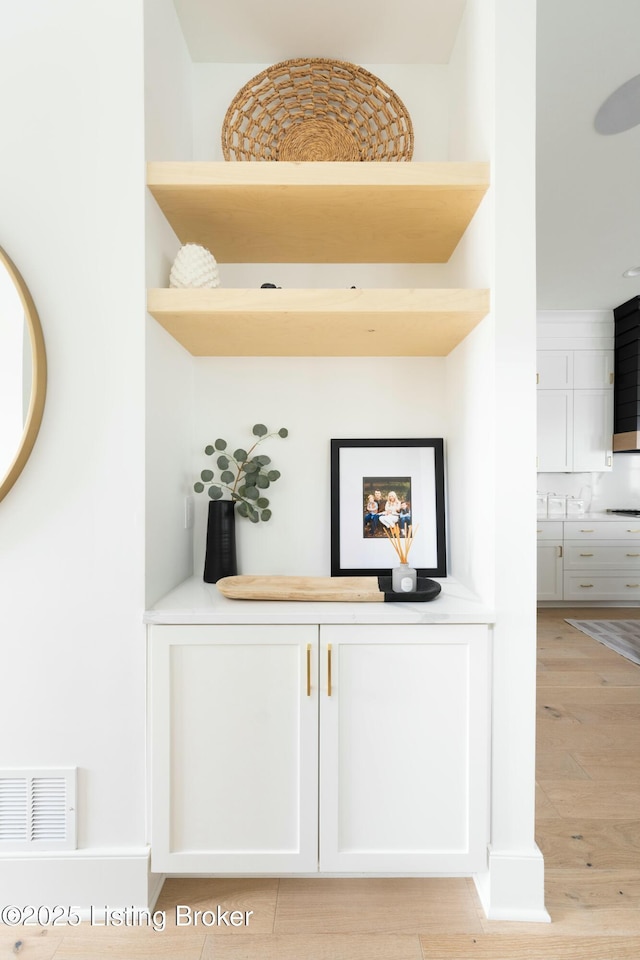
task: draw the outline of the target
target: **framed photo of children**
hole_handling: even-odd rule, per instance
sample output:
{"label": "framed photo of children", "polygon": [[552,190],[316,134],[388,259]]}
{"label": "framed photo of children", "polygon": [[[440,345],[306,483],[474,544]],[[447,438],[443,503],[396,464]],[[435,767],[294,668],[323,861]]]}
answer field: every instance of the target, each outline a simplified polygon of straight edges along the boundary
{"label": "framed photo of children", "polygon": [[402,538],[413,537],[408,563],[423,577],[446,577],[446,559],[443,439],[331,439],[331,576],[385,576],[398,564],[398,556],[389,538],[388,532]]}

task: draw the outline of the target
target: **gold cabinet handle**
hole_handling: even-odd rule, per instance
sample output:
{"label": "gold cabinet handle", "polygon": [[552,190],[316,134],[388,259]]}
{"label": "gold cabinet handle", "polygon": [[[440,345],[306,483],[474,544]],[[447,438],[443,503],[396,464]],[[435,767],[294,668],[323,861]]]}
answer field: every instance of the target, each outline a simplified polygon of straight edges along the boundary
{"label": "gold cabinet handle", "polygon": [[632,583],[634,584],[627,584],[625,585],[629,588],[639,588],[640,586],[640,584],[636,583]]}
{"label": "gold cabinet handle", "polygon": [[594,585],[591,583],[587,584],[581,584],[579,585],[583,588],[592,588]]}
{"label": "gold cabinet handle", "polygon": [[561,558],[563,557],[563,546],[559,545],[558,548],[559,554],[558,552],[558,557]]}
{"label": "gold cabinet handle", "polygon": [[593,553],[580,553],[580,556],[583,557],[592,557],[593,555]]}
{"label": "gold cabinet handle", "polygon": [[311,695],[311,648],[312,650],[311,644],[307,644],[306,653],[307,676],[306,693],[309,698]]}
{"label": "gold cabinet handle", "polygon": [[591,533],[595,531],[592,529],[581,529],[580,533]]}
{"label": "gold cabinet handle", "polygon": [[626,556],[629,557],[639,557],[640,555],[639,553],[627,553]]}
{"label": "gold cabinet handle", "polygon": [[627,532],[633,534],[640,534],[640,529],[632,530],[633,529],[628,529]]}
{"label": "gold cabinet handle", "polygon": [[327,644],[327,694],[330,698],[332,695],[332,648],[331,644]]}

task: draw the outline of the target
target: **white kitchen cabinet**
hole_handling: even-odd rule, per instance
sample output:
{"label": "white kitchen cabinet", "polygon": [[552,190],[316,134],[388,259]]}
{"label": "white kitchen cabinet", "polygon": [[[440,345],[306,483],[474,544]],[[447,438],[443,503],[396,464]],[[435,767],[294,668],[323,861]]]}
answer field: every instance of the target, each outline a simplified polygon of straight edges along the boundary
{"label": "white kitchen cabinet", "polygon": [[594,519],[588,515],[580,519],[564,521],[564,539],[570,541],[576,541],[582,544],[595,541],[608,540],[621,541],[635,548],[640,540],[640,518],[630,516],[625,519],[606,520]]}
{"label": "white kitchen cabinet", "polygon": [[587,389],[608,388],[613,385],[614,355],[613,350],[575,350],[573,354],[573,389]]}
{"label": "white kitchen cabinet", "polygon": [[537,354],[537,383],[540,389],[590,389],[610,387],[613,383],[614,353],[612,349],[584,349],[576,350],[567,349],[563,350],[539,350]]}
{"label": "white kitchen cabinet", "polygon": [[[482,869],[486,860],[488,751],[488,668],[487,629],[479,625],[386,626],[330,625],[321,627],[320,780],[320,870],[330,872],[471,872]],[[332,664],[330,697],[327,688],[330,655]]]}
{"label": "white kitchen cabinet", "polygon": [[564,575],[564,600],[608,601],[635,604],[640,600],[640,523],[637,518],[632,517],[622,520],[592,521],[587,518],[581,521],[565,521],[564,531],[566,559]]}
{"label": "white kitchen cabinet", "polygon": [[573,350],[546,350],[537,352],[537,383],[540,389],[573,389]]}
{"label": "white kitchen cabinet", "polygon": [[562,390],[538,390],[537,397],[537,468],[539,472],[570,472],[573,467],[573,390],[568,389]]}
{"label": "white kitchen cabinet", "polygon": [[559,521],[538,521],[537,566],[537,600],[542,601],[557,601],[563,599],[563,523]]}
{"label": "white kitchen cabinet", "polygon": [[600,571],[629,570],[640,572],[640,543],[617,543],[613,541],[598,541],[586,544],[568,541],[565,548],[564,569],[569,570],[586,571],[596,569]]}
{"label": "white kitchen cabinet", "polygon": [[573,462],[572,471],[577,472],[596,472],[612,470],[612,451],[613,393],[611,389],[582,389],[573,391]]}
{"label": "white kitchen cabinet", "polygon": [[602,515],[588,515],[579,519],[559,521],[538,520],[538,602],[557,601],[614,603],[635,606],[640,600],[640,523],[637,518],[619,519],[607,519]]}
{"label": "white kitchen cabinet", "polygon": [[640,601],[640,573],[635,575],[631,573],[624,576],[615,573],[600,575],[586,570],[584,573],[566,572],[564,576],[564,600],[584,601],[619,602],[632,605]]}
{"label": "white kitchen cabinet", "polygon": [[540,350],[538,354],[538,387],[537,468],[539,472],[605,472],[612,470],[613,396],[613,350],[576,350],[552,351]]}
{"label": "white kitchen cabinet", "polygon": [[318,627],[307,625],[263,625],[258,628],[244,625],[167,625],[151,629],[151,816],[152,870],[159,872],[304,872],[317,869],[317,689],[307,691],[307,661],[317,662]]}
{"label": "white kitchen cabinet", "polygon": [[160,872],[219,873],[469,873],[484,867],[488,838],[489,662],[486,624],[212,625],[159,625],[150,629],[152,870]]}

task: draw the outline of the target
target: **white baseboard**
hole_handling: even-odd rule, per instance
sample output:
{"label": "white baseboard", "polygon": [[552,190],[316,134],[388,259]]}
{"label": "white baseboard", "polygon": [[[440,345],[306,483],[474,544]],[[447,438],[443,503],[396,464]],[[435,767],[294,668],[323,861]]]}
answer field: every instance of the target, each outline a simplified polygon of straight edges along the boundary
{"label": "white baseboard", "polygon": [[[164,874],[151,874],[149,849],[145,847],[125,850],[83,850],[51,855],[0,856],[0,904],[7,905],[74,909],[83,921],[88,919],[93,911],[123,908],[153,910],[165,879]],[[488,871],[473,877],[488,920],[551,922],[544,905],[544,862],[538,847],[522,853],[489,851]]]}
{"label": "white baseboard", "polygon": [[544,905],[544,863],[542,855],[536,845],[531,851],[519,853],[489,850],[488,871],[475,876],[474,879],[487,919],[526,922],[550,922],[550,917]]}
{"label": "white baseboard", "polygon": [[166,879],[166,874],[153,874],[149,873],[149,901],[148,905],[150,909],[154,908]]}
{"label": "white baseboard", "polygon": [[148,847],[113,850],[78,850],[66,853],[7,855],[0,857],[0,904],[7,905],[74,908],[82,920],[89,918],[92,909],[101,911],[106,907],[151,909],[155,904],[164,881],[164,876],[150,873],[150,852]]}

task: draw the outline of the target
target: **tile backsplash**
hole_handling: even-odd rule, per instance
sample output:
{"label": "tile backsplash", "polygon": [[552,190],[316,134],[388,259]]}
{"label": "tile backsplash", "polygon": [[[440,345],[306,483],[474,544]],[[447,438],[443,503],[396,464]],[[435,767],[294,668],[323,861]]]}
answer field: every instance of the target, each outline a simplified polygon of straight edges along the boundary
{"label": "tile backsplash", "polygon": [[609,508],[621,508],[640,509],[640,453],[619,453],[613,455],[613,468],[610,472],[588,473],[537,473],[537,488],[539,492],[566,495],[584,499],[586,511],[600,511]]}

